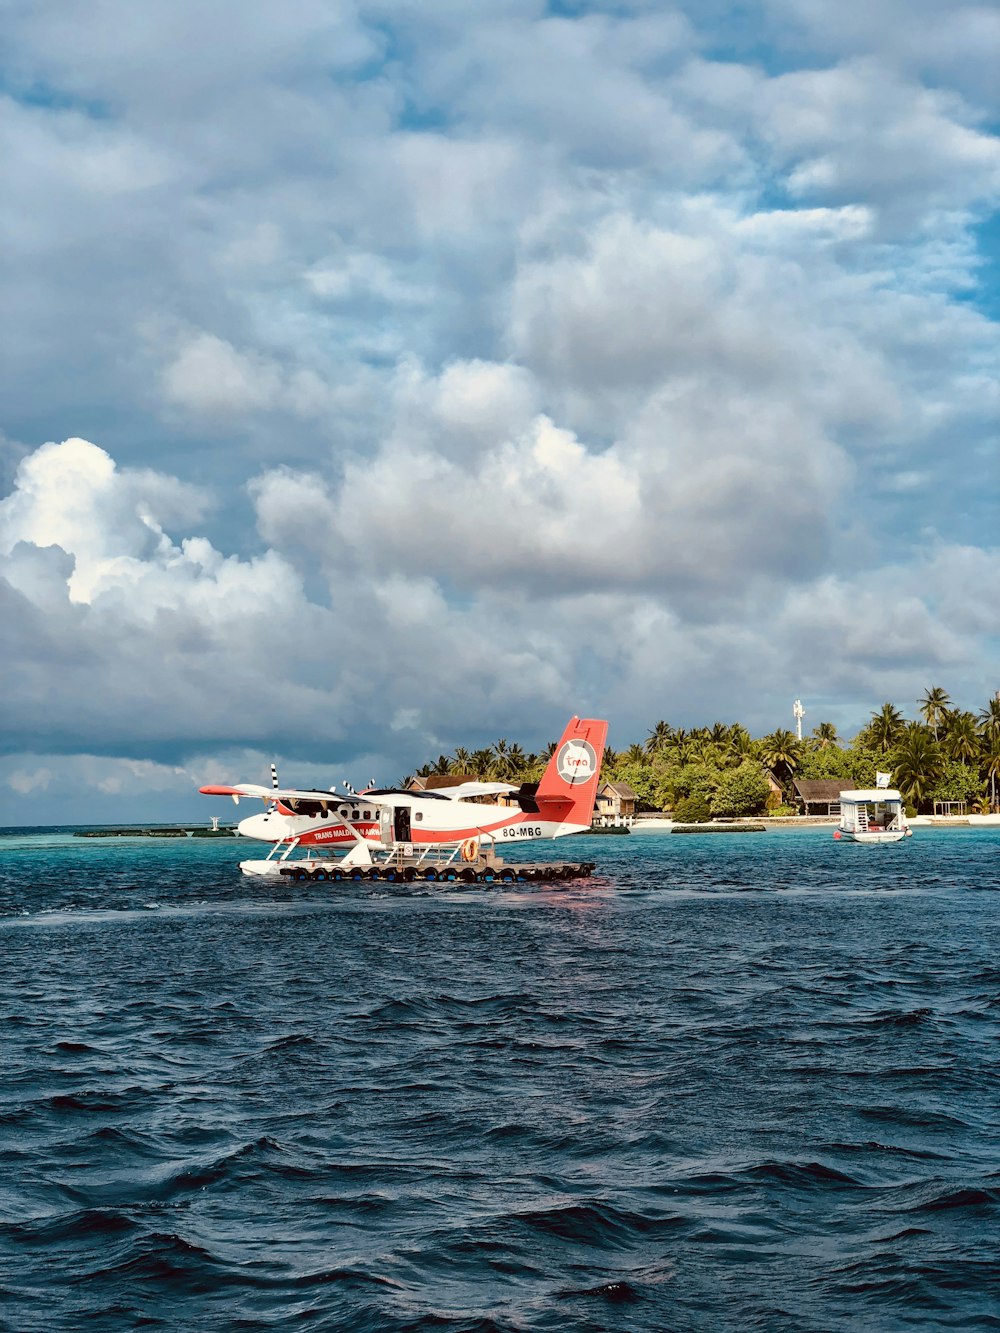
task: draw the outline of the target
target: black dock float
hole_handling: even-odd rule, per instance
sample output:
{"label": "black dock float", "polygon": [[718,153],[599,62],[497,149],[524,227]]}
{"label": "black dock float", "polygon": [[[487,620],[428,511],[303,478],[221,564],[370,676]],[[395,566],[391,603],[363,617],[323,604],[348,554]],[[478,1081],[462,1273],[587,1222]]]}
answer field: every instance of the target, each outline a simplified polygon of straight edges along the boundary
{"label": "black dock float", "polygon": [[593,873],[595,863],[546,863],[476,867],[458,864],[418,866],[374,865],[369,867],[297,862],[280,866],[280,875],[301,882],[370,882],[472,884],[501,884],[566,881],[587,878]]}

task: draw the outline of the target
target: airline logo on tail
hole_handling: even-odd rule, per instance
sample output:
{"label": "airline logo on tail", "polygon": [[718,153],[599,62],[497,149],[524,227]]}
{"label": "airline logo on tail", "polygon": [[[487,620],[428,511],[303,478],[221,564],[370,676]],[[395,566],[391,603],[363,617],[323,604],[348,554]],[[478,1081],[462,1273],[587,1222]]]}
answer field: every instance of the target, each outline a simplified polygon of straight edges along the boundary
{"label": "airline logo on tail", "polygon": [[598,758],[592,746],[585,740],[574,739],[566,742],[558,750],[556,762],[557,771],[564,781],[572,785],[586,781],[593,777],[598,770]]}

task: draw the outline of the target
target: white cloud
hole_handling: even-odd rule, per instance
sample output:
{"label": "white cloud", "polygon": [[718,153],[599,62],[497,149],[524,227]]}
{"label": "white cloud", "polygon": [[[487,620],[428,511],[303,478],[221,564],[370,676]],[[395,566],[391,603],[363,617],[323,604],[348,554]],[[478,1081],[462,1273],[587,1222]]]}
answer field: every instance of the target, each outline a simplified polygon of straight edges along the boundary
{"label": "white cloud", "polygon": [[281,377],[276,367],[260,356],[242,354],[226,341],[212,334],[202,333],[190,337],[163,371],[163,388],[167,400],[197,412],[221,416],[273,407],[281,390]]}
{"label": "white cloud", "polygon": [[[761,717],[808,685],[851,704],[941,668],[953,693],[983,691],[995,660],[995,435],[999,342],[982,255],[998,185],[994,13],[980,4],[768,0],[736,23],[725,5],[593,7],[555,16],[532,1],[326,4],[145,4],[141,19],[119,0],[82,7],[41,1],[10,14],[0,129],[10,179],[0,385],[14,481],[1,510],[8,745],[116,749],[122,759],[174,764],[198,750],[242,762],[285,740],[303,764],[321,751],[396,756],[402,769],[484,727],[547,739],[568,708],[606,709],[624,729],[676,711]],[[41,752],[13,770],[58,772]],[[94,768],[94,784],[124,782],[129,772]],[[56,431],[95,438],[42,446]]]}
{"label": "white cloud", "polygon": [[226,423],[252,413],[283,410],[302,417],[321,416],[329,412],[337,400],[337,396],[312,369],[304,368],[285,370],[272,359],[256,352],[242,353],[225,340],[202,331],[183,340],[162,372],[162,389],[166,401],[191,413],[219,423]]}
{"label": "white cloud", "polygon": [[1000,195],[1000,141],[975,127],[970,109],[954,94],[904,81],[875,59],[860,59],[826,70],[790,72],[770,81],[758,91],[758,123],[787,177],[789,191],[797,198],[871,203],[893,223],[918,224],[929,207],[953,211]]}
{"label": "white cloud", "polygon": [[838,55],[878,53],[885,63],[937,84],[955,84],[970,96],[997,104],[996,62],[1000,51],[1000,15],[993,5],[958,0],[884,0],[876,7],[863,0],[844,0],[834,8],[823,0],[768,0],[776,35],[780,32],[787,47],[794,49],[810,41],[812,49]]}
{"label": "white cloud", "polygon": [[12,790],[21,795],[28,795],[35,792],[44,792],[50,785],[53,775],[51,770],[43,767],[30,772],[25,770],[19,769],[7,775],[6,783]]}
{"label": "white cloud", "polygon": [[[494,726],[544,742],[573,707],[609,713],[621,742],[642,731],[651,712],[733,714],[765,727],[776,695],[833,680],[847,700],[938,668],[980,690],[977,656],[985,639],[1000,632],[998,554],[939,545],[915,575],[904,565],[873,565],[840,576],[769,566],[766,585],[712,586],[711,578],[734,570],[746,531],[727,537],[734,547],[717,569],[687,571],[693,594],[671,568],[678,556],[667,539],[665,555],[652,539],[629,548],[630,527],[648,522],[640,490],[612,456],[591,456],[571,434],[542,418],[508,453],[477,455],[452,507],[433,510],[425,528],[414,526],[428,492],[398,490],[397,508],[379,509],[357,490],[313,492],[314,522],[339,522],[337,545],[307,556],[289,544],[247,561],[224,555],[198,537],[152,547],[105,573],[89,601],[69,600],[74,572],[67,559],[22,539],[0,570],[20,587],[6,602],[9,656],[3,705],[9,742],[118,750],[122,763],[95,771],[91,785],[109,795],[180,791],[212,736],[236,757],[240,744],[266,754],[268,746],[299,767],[325,756],[393,775]],[[61,529],[56,515],[38,536],[100,555],[104,517],[117,511],[98,488],[92,496],[89,527],[78,507]],[[257,498],[279,544],[289,539],[299,497],[290,474],[262,477]],[[59,468],[58,450],[47,446],[22,473],[38,490],[38,474]],[[308,597],[293,564],[325,572],[327,588]],[[645,585],[623,562],[623,553],[653,562]],[[128,491],[131,479],[111,468],[111,485]],[[376,468],[366,480],[376,497],[385,479]],[[505,499],[523,490],[515,523]],[[54,766],[16,762],[15,775]],[[513,567],[534,565],[530,585]],[[494,514],[506,515],[509,532],[499,533]],[[390,540],[397,523],[409,541]],[[709,561],[712,531],[700,550]],[[747,679],[756,682],[748,712]],[[60,691],[49,688],[56,665]]]}
{"label": "white cloud", "polygon": [[74,557],[75,567],[67,583],[71,599],[89,603],[99,591],[120,583],[130,583],[149,556],[167,564],[177,553],[160,524],[176,521],[183,515],[186,522],[197,521],[208,505],[194,487],[148,469],[119,471],[105,450],[75,437],[60,444],[47,443],[20,463],[13,493],[0,503],[0,550],[10,553],[20,541],[40,548],[56,546]]}

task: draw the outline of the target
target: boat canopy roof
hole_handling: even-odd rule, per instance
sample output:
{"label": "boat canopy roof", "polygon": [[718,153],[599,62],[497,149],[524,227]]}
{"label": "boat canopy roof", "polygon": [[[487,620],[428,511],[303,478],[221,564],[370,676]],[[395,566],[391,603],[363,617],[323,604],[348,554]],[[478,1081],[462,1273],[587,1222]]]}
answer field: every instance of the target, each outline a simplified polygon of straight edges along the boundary
{"label": "boat canopy roof", "polygon": [[839,799],[841,803],[859,804],[873,802],[901,802],[902,798],[898,789],[882,788],[858,789],[841,791]]}

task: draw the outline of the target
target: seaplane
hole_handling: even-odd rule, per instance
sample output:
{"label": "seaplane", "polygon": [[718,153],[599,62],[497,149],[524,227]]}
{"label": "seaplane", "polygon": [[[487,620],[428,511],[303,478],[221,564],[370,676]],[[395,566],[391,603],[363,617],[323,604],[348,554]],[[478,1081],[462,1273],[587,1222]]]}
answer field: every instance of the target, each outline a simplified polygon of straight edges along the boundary
{"label": "seaplane", "polygon": [[[267,857],[239,862],[243,874],[333,880],[347,878],[500,880],[525,877],[505,866],[496,849],[542,839],[551,839],[590,830],[608,724],[605,720],[571,718],[538,783],[463,782],[449,788],[423,792],[394,788],[304,790],[280,788],[272,765],[272,787],[250,783],[202,786],[201,794],[263,801],[267,808],[238,822],[237,832],[241,836],[272,845]],[[550,874],[543,865],[537,878],[571,878],[569,874]]]}

